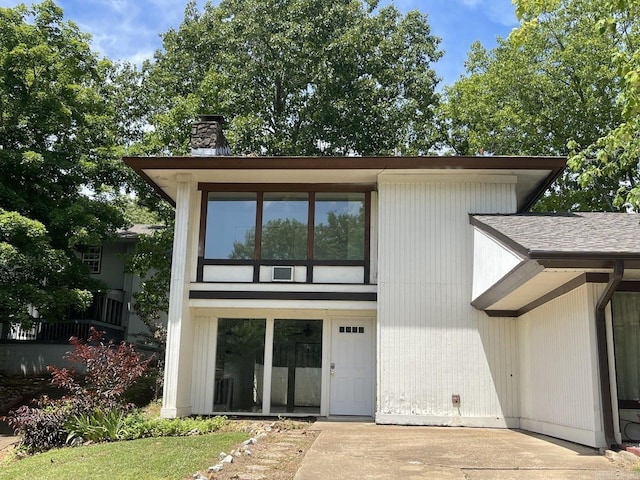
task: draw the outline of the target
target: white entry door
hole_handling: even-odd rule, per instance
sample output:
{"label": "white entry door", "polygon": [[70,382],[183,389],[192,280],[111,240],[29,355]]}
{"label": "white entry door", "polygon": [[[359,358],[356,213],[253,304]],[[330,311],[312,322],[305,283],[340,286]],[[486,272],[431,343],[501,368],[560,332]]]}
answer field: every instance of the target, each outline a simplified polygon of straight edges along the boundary
{"label": "white entry door", "polygon": [[332,323],[331,355],[330,415],[341,415],[368,416],[373,415],[373,402],[374,396],[373,381],[375,368],[374,361],[374,323],[372,319],[334,319]]}

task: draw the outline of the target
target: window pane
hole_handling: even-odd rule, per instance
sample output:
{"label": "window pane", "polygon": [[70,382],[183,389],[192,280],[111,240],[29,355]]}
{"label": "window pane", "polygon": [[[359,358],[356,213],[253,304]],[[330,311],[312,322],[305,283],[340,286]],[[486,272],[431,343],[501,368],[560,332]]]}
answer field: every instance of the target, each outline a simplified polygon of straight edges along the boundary
{"label": "window pane", "polygon": [[315,205],[314,248],[314,258],[320,260],[364,260],[364,244],[365,224],[364,219],[365,193],[317,193]]}
{"label": "window pane", "polygon": [[82,262],[89,266],[90,273],[95,274],[99,274],[101,267],[101,253],[102,247],[87,247],[85,252],[82,253]]}
{"label": "window pane", "polygon": [[257,197],[256,193],[209,192],[208,200],[205,245],[205,259],[252,259],[254,254],[255,230]]}
{"label": "window pane", "polygon": [[632,292],[616,292],[613,297],[612,306],[612,312],[616,373],[617,377],[618,399],[640,401],[640,293]]}
{"label": "window pane", "polygon": [[306,260],[307,242],[308,202],[308,193],[265,193],[264,196],[261,250],[261,258],[272,260]]}
{"label": "window pane", "polygon": [[213,410],[217,412],[262,412],[262,396],[266,321],[262,319],[219,319],[218,328],[216,354],[216,366]]}
{"label": "window pane", "polygon": [[322,344],[322,320],[281,320],[275,319],[274,326],[273,357],[271,395],[271,413],[294,412],[320,414],[321,386]]}

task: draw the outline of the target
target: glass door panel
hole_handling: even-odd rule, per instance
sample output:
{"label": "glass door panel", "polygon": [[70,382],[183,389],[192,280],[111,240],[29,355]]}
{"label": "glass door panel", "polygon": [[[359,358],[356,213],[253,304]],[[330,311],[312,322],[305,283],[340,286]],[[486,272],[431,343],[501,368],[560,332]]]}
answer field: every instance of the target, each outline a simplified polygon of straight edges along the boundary
{"label": "glass door panel", "polygon": [[262,392],[263,384],[266,319],[219,319],[218,324],[216,359],[216,374],[214,390],[213,412],[262,412]]}
{"label": "glass door panel", "polygon": [[302,413],[319,414],[321,397],[322,335],[322,320],[283,320],[275,319],[274,326],[273,357],[271,395],[271,413]]}

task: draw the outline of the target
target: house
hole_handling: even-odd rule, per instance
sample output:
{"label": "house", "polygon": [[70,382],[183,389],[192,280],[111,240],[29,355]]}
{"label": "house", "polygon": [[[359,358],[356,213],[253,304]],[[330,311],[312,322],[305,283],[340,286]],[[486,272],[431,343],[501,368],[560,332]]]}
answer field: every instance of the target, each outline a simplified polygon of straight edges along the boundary
{"label": "house", "polygon": [[93,302],[86,311],[70,311],[67,320],[52,322],[40,318],[34,310],[34,321],[30,328],[24,328],[19,325],[0,324],[0,373],[7,375],[37,375],[45,372],[48,365],[68,366],[63,357],[69,349],[69,337],[87,338],[91,326],[106,333],[106,338],[118,342],[124,340],[131,343],[138,343],[141,335],[149,331],[132,307],[134,293],[139,291],[140,280],[138,276],[125,272],[125,255],[132,253],[140,235],[151,235],[159,226],[139,224],[118,232],[117,240],[98,246],[87,247],[77,254],[89,268],[91,277],[104,283],[106,287],[105,291],[93,292]]}
{"label": "house", "polygon": [[620,416],[638,413],[638,366],[627,358],[637,356],[639,228],[636,216],[623,214],[525,215],[566,165],[563,157],[231,157],[222,130],[222,117],[204,116],[193,128],[192,155],[183,157],[128,157],[123,160],[176,208],[164,394],[162,416],[173,417],[194,414],[368,416],[383,424],[443,425],[481,427],[522,428],[597,447],[621,442]]}

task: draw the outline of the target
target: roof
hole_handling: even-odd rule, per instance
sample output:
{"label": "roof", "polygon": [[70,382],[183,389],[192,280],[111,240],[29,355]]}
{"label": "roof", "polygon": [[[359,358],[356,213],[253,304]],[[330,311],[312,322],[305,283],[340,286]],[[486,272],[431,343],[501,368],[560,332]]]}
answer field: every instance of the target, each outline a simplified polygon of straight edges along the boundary
{"label": "roof", "polygon": [[433,156],[391,157],[387,156],[363,157],[278,157],[192,156],[188,157],[124,157],[124,161],[174,206],[177,192],[176,174],[191,172],[198,183],[345,183],[376,184],[381,173],[415,174],[423,171],[431,174],[444,173],[504,174],[516,176],[516,192],[518,211],[524,211],[530,208],[566,166],[566,157],[494,156]]}
{"label": "roof", "polygon": [[156,231],[167,228],[163,225],[139,224],[135,224],[127,229],[119,229],[117,232],[118,237],[123,240],[136,239],[142,235],[152,235]]}
{"label": "roof", "polygon": [[[470,223],[477,229],[474,241],[474,291],[472,305],[492,316],[519,316],[586,283],[608,283],[612,278],[612,272],[622,266],[623,272],[622,282],[617,290],[636,289],[635,283],[640,279],[640,214],[604,212],[573,213],[488,215],[482,214],[470,215]],[[485,235],[490,241],[486,241],[478,232]],[[626,287],[625,281],[632,284]]]}
{"label": "roof", "polygon": [[640,256],[640,215],[625,213],[599,212],[580,212],[574,213],[493,215],[471,215],[471,223],[514,250],[531,258],[541,258],[555,256],[599,256],[613,258],[630,256],[635,257]]}

